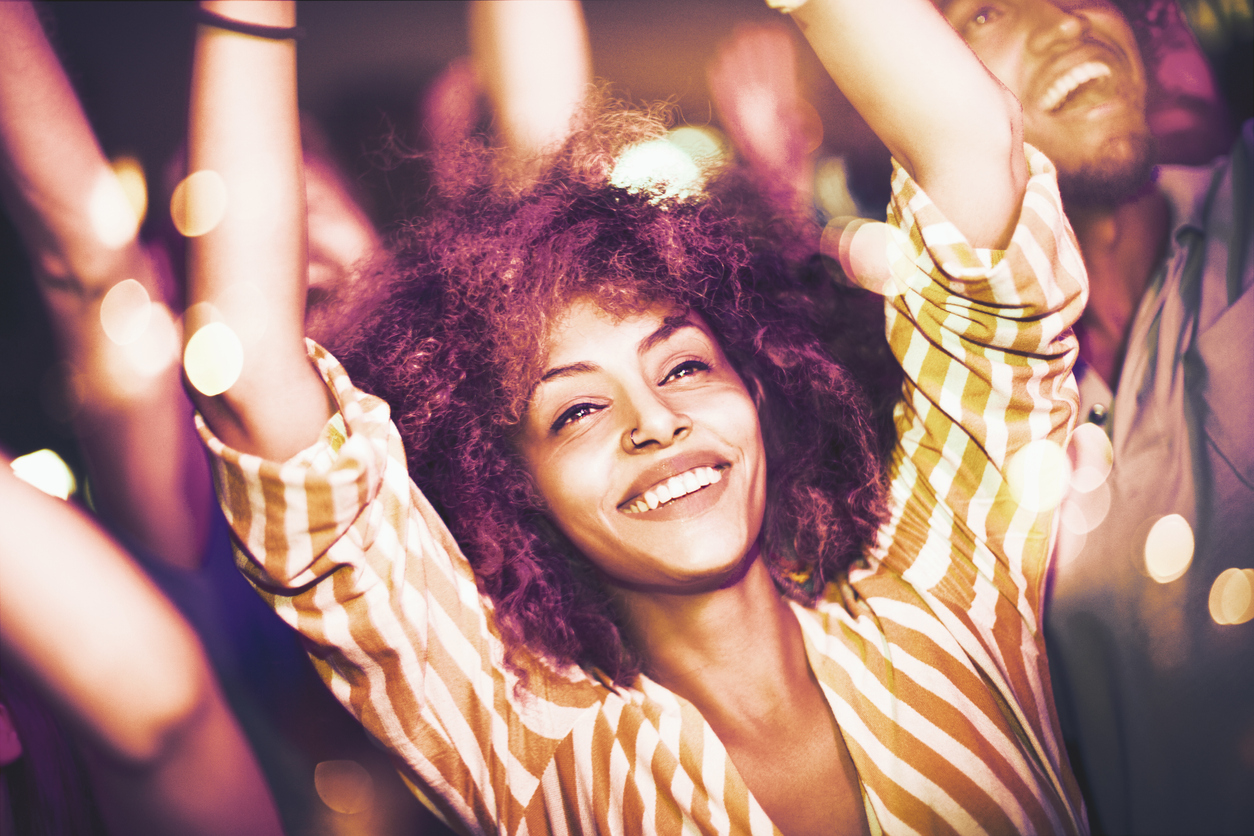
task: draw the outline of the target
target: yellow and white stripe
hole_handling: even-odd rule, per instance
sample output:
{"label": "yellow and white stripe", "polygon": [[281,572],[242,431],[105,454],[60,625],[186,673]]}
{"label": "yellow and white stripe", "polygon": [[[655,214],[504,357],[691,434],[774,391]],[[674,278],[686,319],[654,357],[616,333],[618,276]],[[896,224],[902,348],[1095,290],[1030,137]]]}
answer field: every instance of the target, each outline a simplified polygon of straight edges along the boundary
{"label": "yellow and white stripe", "polygon": [[[813,610],[794,605],[811,663],[843,734],[878,824],[886,834],[1083,833],[1082,803],[1059,746],[1038,616],[1051,514],[1016,505],[1002,472],[1016,452],[1034,441],[1063,443],[1078,406],[1069,372],[1077,347],[1069,329],[1084,304],[1086,277],[1058,197],[1051,164],[1028,148],[1031,175],[1018,228],[1004,253],[974,250],[899,167],[889,219],[907,233],[897,269],[903,292],[886,300],[887,334],[908,377],[896,420],[900,440],[892,461],[889,515],[864,566],[853,570]],[[714,732],[692,705],[644,676],[630,689],[611,690],[590,672],[558,668],[528,656],[529,692],[517,695],[490,603],[479,595],[470,566],[438,516],[408,478],[403,449],[385,404],[356,390],[334,358],[312,343],[309,351],[340,407],[318,444],[282,465],[226,449],[201,423],[224,509],[242,545],[239,562],[266,600],[313,644],[318,670],[341,701],[400,758],[405,779],[453,827],[464,833],[771,834],[776,831],[738,774]]]}

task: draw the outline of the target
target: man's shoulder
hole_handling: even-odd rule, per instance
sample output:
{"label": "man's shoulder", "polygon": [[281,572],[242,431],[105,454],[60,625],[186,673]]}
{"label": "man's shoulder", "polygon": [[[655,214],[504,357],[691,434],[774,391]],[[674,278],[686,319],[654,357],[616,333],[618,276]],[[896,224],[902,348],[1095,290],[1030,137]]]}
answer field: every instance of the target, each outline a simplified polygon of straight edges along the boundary
{"label": "man's shoulder", "polygon": [[1254,119],[1243,124],[1230,152],[1200,166],[1165,165],[1158,168],[1157,183],[1172,205],[1175,228],[1189,224],[1205,229],[1207,219],[1219,212],[1226,217],[1233,209],[1231,197],[1250,194],[1254,189],[1254,173],[1251,169],[1251,163],[1254,159]]}

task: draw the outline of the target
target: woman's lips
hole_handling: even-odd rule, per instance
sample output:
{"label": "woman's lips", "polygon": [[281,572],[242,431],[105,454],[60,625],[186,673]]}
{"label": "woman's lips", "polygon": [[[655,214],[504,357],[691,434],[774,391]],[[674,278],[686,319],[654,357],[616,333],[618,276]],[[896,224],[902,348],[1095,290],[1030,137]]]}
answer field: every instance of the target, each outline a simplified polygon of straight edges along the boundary
{"label": "woman's lips", "polygon": [[[714,505],[725,490],[728,483],[724,476],[728,466],[722,465],[718,467],[697,467],[658,483],[633,500],[620,507],[620,511],[634,520],[645,521],[660,521],[695,517]],[[675,492],[681,490],[682,494],[676,496]]]}
{"label": "woman's lips", "polygon": [[699,466],[656,483],[620,508],[625,513],[642,513],[653,510],[721,481],[722,477],[721,471],[722,467]]}

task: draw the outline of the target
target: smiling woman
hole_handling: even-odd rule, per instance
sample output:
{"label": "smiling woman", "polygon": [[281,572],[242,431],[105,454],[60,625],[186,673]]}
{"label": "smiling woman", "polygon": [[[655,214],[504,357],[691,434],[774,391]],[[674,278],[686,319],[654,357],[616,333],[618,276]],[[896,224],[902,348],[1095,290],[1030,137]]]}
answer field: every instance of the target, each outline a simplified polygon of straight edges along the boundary
{"label": "smiling woman", "polygon": [[[292,229],[298,180],[290,46],[201,28],[190,156],[231,181],[267,172],[280,199],[265,225],[231,219],[191,246],[195,298],[208,300],[240,276],[273,277],[281,322],[226,393],[198,398],[220,498],[241,546],[240,565],[267,601],[304,636],[329,687],[392,753],[417,794],[462,832],[685,833],[1082,832],[1077,788],[1060,753],[1037,617],[1051,512],[1018,504],[1002,473],[1019,450],[1062,442],[1076,407],[1067,377],[1085,284],[1048,161],[1018,142],[1018,110],[926,0],[813,0],[796,15],[841,84],[900,158],[889,217],[902,232],[876,269],[901,285],[880,322],[905,373],[892,459],[882,467],[866,404],[847,369],[828,353],[804,283],[784,260],[780,229],[752,229],[736,215],[746,200],[733,170],[699,192],[614,184],[614,160],[664,133],[658,119],[591,104],[562,146],[534,162],[526,185],[502,181],[499,155],[474,142],[437,160],[443,193],[396,241],[391,261],[346,312],[331,352],[297,338],[303,247]],[[293,25],[291,7],[244,3],[214,7],[273,28]],[[901,21],[890,48],[879,16],[890,2]]]}

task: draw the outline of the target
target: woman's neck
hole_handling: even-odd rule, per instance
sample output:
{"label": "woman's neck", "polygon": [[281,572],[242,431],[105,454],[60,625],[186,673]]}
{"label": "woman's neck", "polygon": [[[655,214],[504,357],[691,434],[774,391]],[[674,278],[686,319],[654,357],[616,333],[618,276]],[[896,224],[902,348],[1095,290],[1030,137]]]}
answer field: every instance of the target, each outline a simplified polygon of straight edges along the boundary
{"label": "woman's neck", "polygon": [[854,764],[820,686],[809,665],[799,622],[771,579],[763,561],[756,560],[739,583],[698,595],[686,596],[625,592],[618,593],[636,642],[645,655],[647,673],[657,681],[693,704],[713,729],[747,787],[775,826],[787,834],[869,833]]}
{"label": "woman's neck", "polygon": [[618,597],[636,645],[644,655],[646,672],[654,679],[694,704],[717,729],[720,718],[733,723],[769,716],[796,696],[803,686],[813,682],[806,656],[800,627],[786,600],[777,590],[763,561],[755,561],[737,584],[692,596],[620,590]]}

